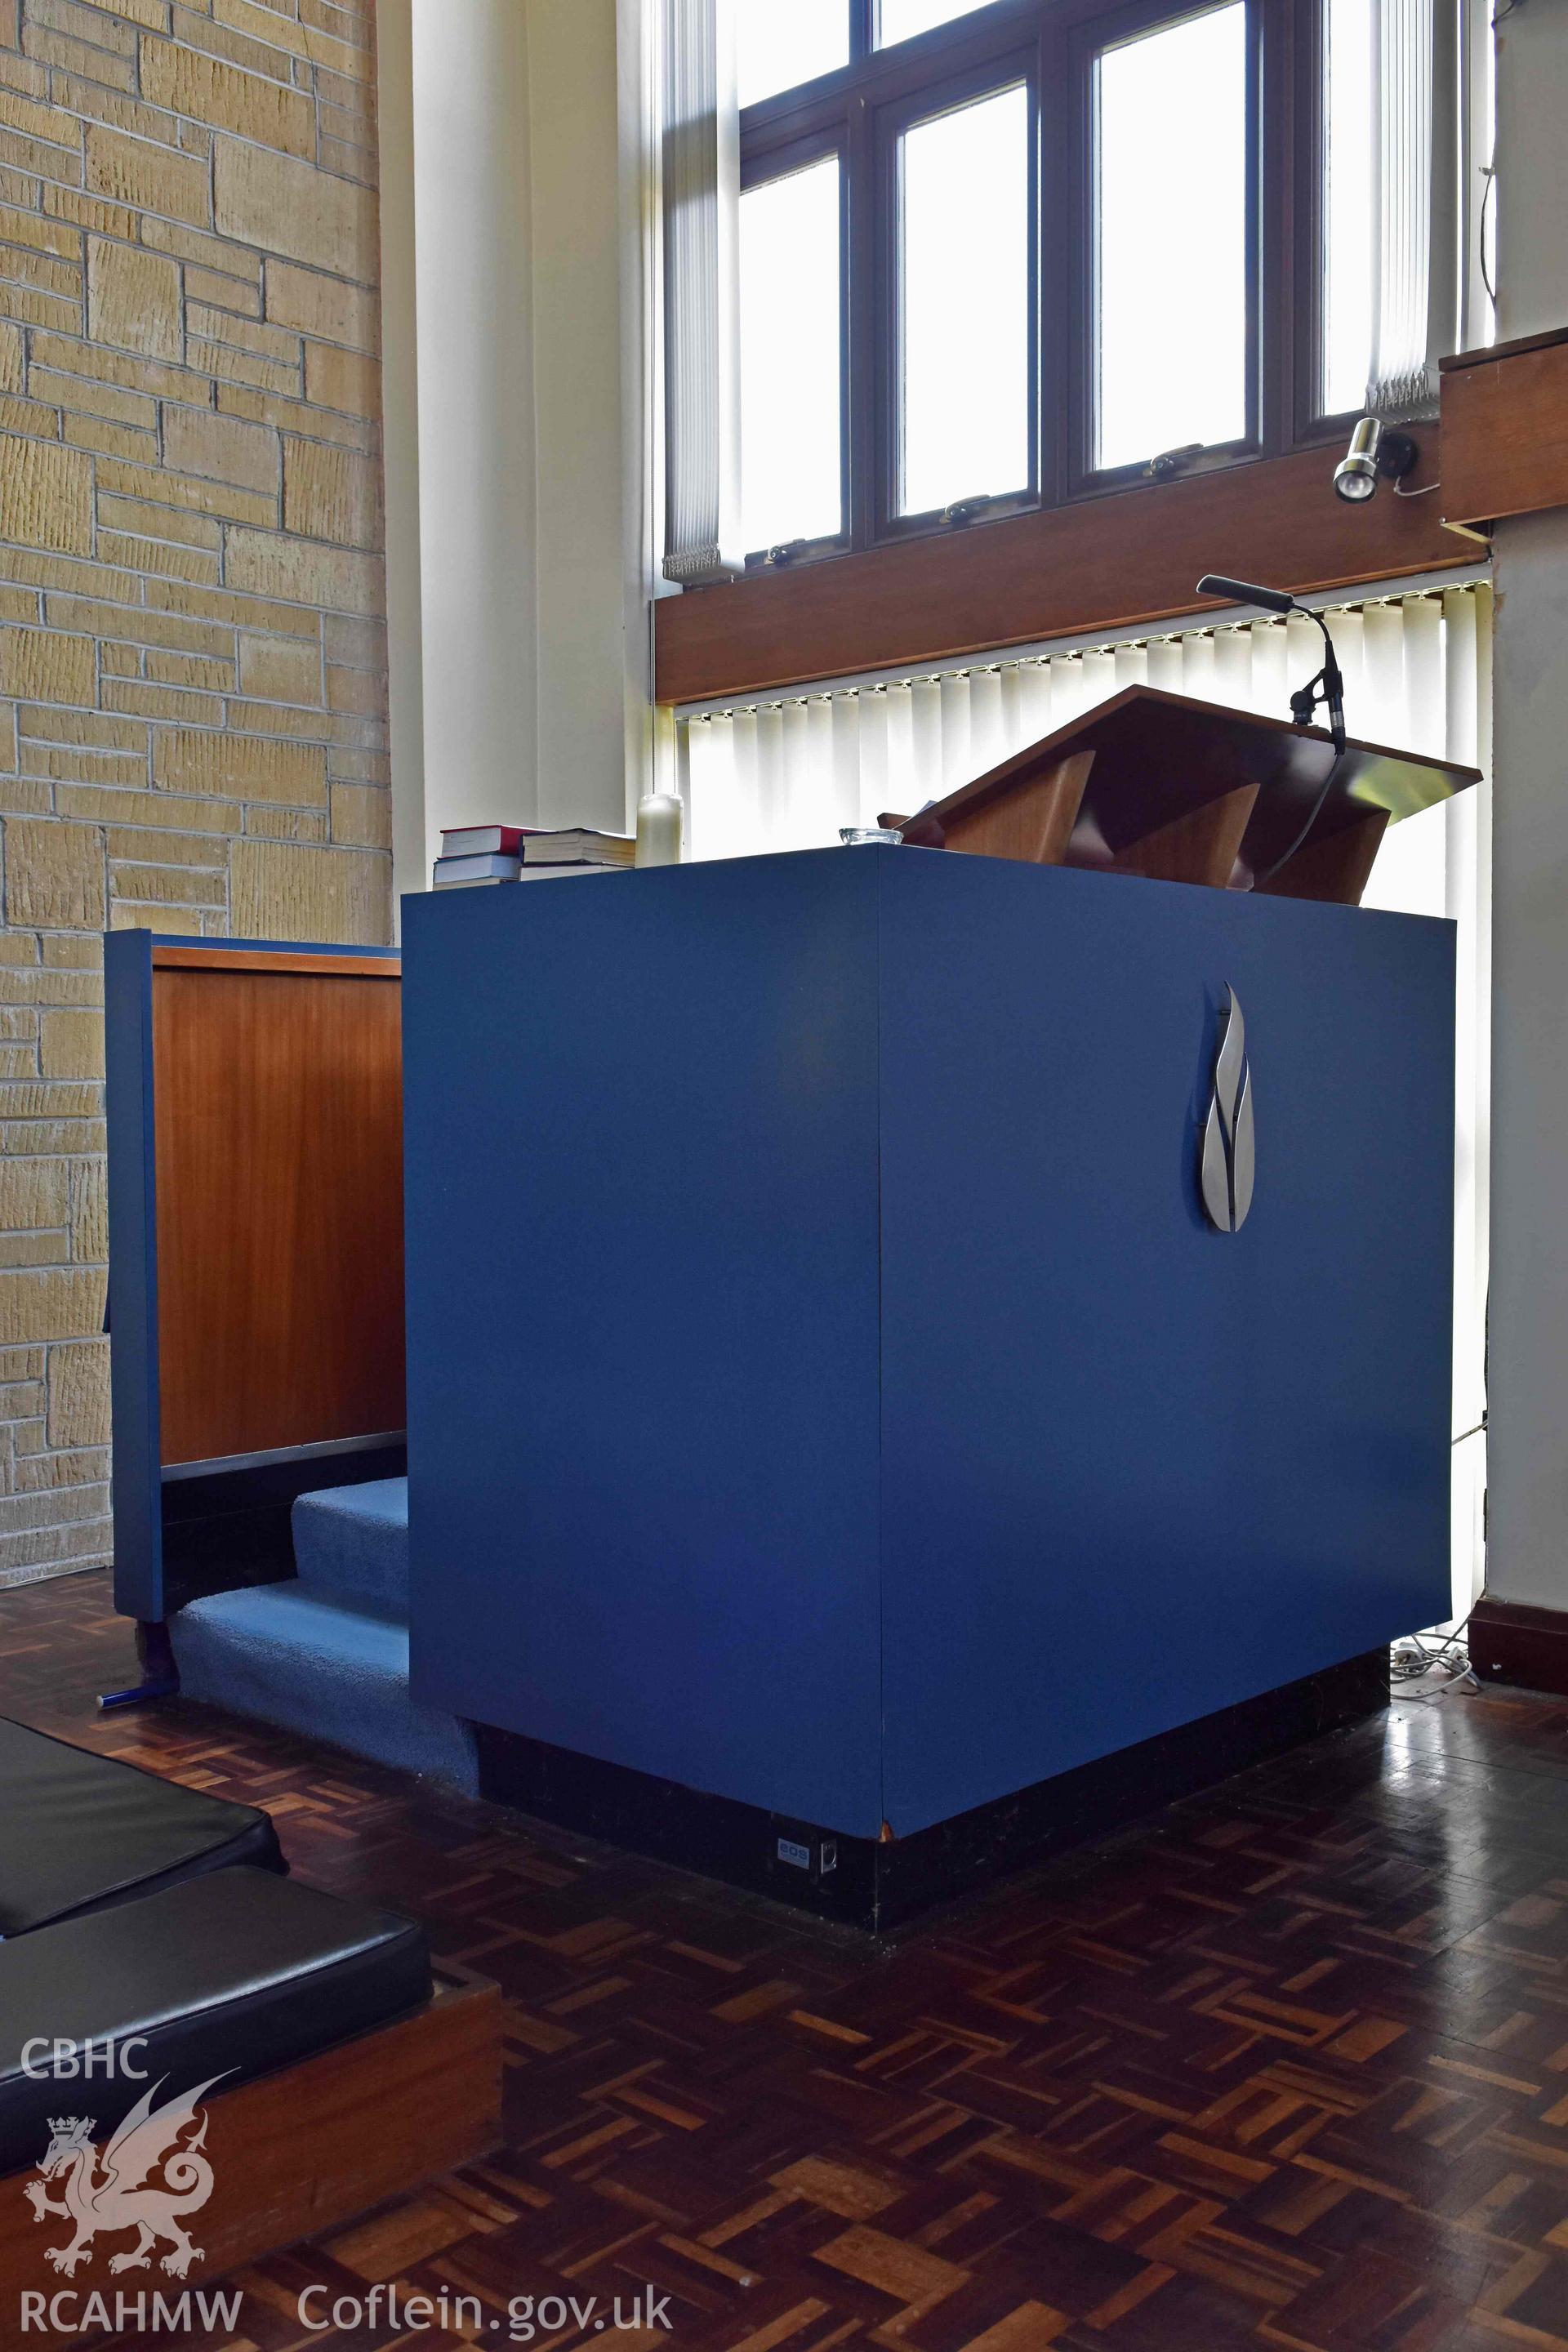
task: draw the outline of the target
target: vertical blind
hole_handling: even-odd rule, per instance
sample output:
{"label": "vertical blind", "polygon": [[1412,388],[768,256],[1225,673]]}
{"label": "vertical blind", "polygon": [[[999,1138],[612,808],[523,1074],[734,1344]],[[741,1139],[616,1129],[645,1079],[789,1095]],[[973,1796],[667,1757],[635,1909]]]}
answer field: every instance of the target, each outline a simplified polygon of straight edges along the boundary
{"label": "vertical blind", "polygon": [[742,568],[740,502],[739,132],[733,18],[722,0],[665,0],[656,23],[662,37],[662,180],[666,577],[692,586],[728,579]]}
{"label": "vertical blind", "polygon": [[[789,694],[680,714],[680,763],[690,855],[704,859],[833,844],[841,825],[871,823],[883,810],[907,814],[954,789],[1133,682],[1273,715],[1286,714],[1289,693],[1321,666],[1321,636],[1310,620],[1295,615],[1053,652],[973,658],[935,673],[792,689]],[[1463,1617],[1479,1591],[1483,1566],[1484,1400],[1489,1003],[1490,788],[1487,785],[1389,829],[1363,902],[1370,907],[1451,917],[1457,923],[1458,957],[1455,1287],[1454,1610]],[[1380,596],[1325,610],[1346,678],[1346,712],[1354,735],[1488,768],[1490,737],[1491,589],[1483,580],[1458,586]]]}
{"label": "vertical blind", "polygon": [[1375,97],[1374,125],[1373,343],[1367,404],[1381,415],[1402,417],[1436,413],[1438,356],[1455,346],[1458,335],[1459,43],[1457,0],[1372,0],[1372,73]]}

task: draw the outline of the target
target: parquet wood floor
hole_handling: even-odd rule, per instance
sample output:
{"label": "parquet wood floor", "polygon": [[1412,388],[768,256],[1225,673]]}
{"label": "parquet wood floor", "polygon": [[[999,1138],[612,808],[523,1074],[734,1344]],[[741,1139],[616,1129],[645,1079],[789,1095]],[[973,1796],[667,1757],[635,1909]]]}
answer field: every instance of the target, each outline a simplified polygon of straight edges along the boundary
{"label": "parquet wood floor", "polygon": [[[182,2339],[220,2347],[505,2345],[510,2297],[668,2295],[668,2326],[604,2338],[632,2352],[825,2352],[838,2345],[940,2352],[1439,2352],[1568,2347],[1568,1705],[1496,1689],[1394,1708],[968,1906],[881,1952],[721,1890],[285,1737],[184,1705],[100,1720],[91,1695],[133,1678],[129,1629],[111,1614],[107,1578],[96,1572],[0,1595],[0,1709],[183,1780],[268,1806],[301,1877],[422,1916],[438,1951],[498,1978],[510,2003],[507,2147],[498,2158],[244,2275],[244,2335]],[[393,2279],[411,2293],[475,2292],[484,2318],[467,2336],[377,2326],[313,2334],[297,2317],[298,2291],[314,2280],[356,2300]],[[596,2340],[591,2321],[535,2337],[570,2349]]]}

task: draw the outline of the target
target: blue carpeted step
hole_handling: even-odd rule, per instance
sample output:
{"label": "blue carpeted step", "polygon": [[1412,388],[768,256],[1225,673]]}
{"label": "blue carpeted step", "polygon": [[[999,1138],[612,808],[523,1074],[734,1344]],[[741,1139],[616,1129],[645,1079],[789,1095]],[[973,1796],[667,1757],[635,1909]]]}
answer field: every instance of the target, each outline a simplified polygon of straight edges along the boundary
{"label": "blue carpeted step", "polygon": [[314,1593],[354,1606],[363,1604],[406,1622],[409,1599],[407,1479],[404,1477],[344,1486],[301,1495],[292,1507],[293,1545],[300,1581]]}
{"label": "blue carpeted step", "polygon": [[468,1725],[411,1701],[407,1627],[388,1613],[344,1607],[291,1581],[226,1592],[193,1602],[170,1622],[182,1691],[189,1696],[348,1748],[352,1752],[477,1793],[478,1771],[473,1733]]}

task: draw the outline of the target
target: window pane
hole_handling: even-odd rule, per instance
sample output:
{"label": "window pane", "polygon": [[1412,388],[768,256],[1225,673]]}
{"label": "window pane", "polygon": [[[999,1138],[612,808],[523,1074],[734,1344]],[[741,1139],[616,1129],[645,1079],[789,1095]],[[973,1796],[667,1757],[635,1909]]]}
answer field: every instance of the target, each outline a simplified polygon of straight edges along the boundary
{"label": "window pane", "polygon": [[886,47],[971,12],[985,0],[881,0],[878,18],[878,45]]}
{"label": "window pane", "polygon": [[1105,51],[1097,59],[1098,386],[1095,461],[1100,467],[1126,465],[1190,443],[1216,444],[1242,436],[1247,427],[1247,40],[1244,0],[1229,4]]}
{"label": "window pane", "polygon": [[1026,488],[1029,479],[1029,99],[1022,85],[910,128],[900,139],[900,255],[901,512],[923,513],[965,498]]}
{"label": "window pane", "polygon": [[1328,0],[1325,15],[1327,54],[1325,60],[1326,162],[1323,400],[1327,413],[1362,408],[1372,366],[1374,130],[1373,0]]}
{"label": "window pane", "polygon": [[740,103],[743,107],[843,66],[849,58],[849,0],[734,0]]}
{"label": "window pane", "polygon": [[742,517],[746,550],[754,552],[791,540],[834,536],[842,526],[840,352],[840,167],[836,156],[744,193],[741,205],[741,273]]}

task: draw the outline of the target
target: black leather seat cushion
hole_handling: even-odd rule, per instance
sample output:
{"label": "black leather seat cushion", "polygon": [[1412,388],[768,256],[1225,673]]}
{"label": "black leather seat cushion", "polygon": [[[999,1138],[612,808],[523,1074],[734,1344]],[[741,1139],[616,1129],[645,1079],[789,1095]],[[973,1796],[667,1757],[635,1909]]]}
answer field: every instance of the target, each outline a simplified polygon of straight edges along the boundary
{"label": "black leather seat cushion", "polygon": [[285,1867],[271,1819],[263,1811],[204,1794],[0,1718],[0,1937],[6,1937],[236,1863],[281,1872]]}
{"label": "black leather seat cushion", "polygon": [[[360,1908],[292,1881],[251,1869],[231,1869],[184,1881],[142,1899],[66,1921],[0,1946],[0,2174],[38,2164],[48,2142],[50,2116],[89,2114],[100,2143],[151,2084],[166,2076],[168,2097],[223,2074],[216,2096],[247,2078],[303,2058],[422,2005],[432,1993],[428,1951],[422,1929],[392,1915]],[[132,2056],[146,2080],[28,2074],[49,2062],[31,2042],[118,2043],[144,2034],[148,2047]]]}

